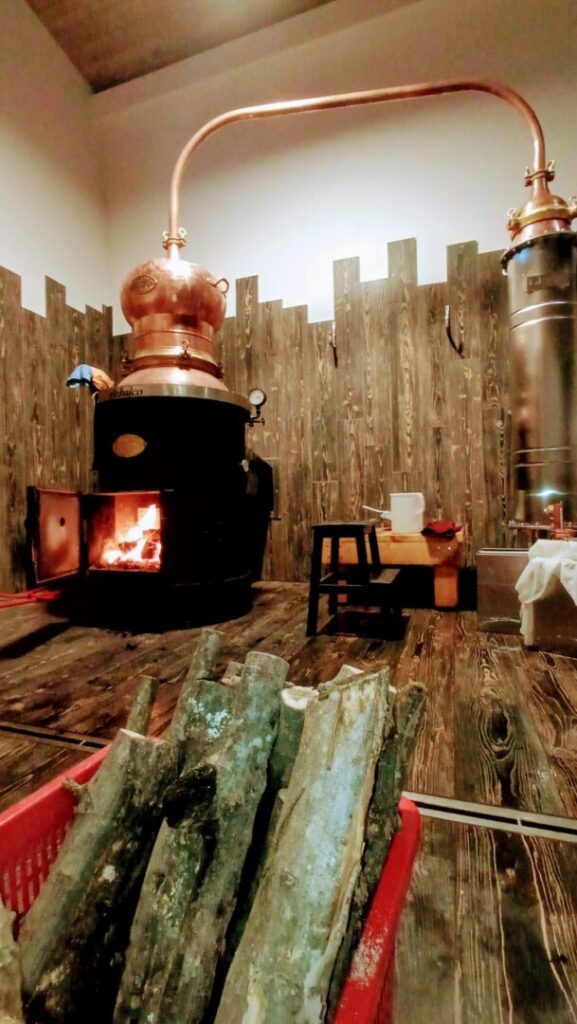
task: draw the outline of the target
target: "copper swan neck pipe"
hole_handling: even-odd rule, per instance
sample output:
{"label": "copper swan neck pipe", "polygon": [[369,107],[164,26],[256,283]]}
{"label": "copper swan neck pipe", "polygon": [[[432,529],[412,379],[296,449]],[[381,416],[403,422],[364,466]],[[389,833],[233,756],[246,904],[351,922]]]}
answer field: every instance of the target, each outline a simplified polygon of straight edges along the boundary
{"label": "copper swan neck pipe", "polygon": [[373,90],[270,103],[231,110],[205,123],[191,138],[180,153],[173,172],[170,191],[169,229],[165,236],[165,245],[171,257],[178,257],[179,248],[184,244],[185,233],[179,230],[179,201],[181,180],[189,158],[205,139],[218,130],[228,125],[241,121],[383,102],[459,92],[474,91],[488,93],[511,104],[524,119],[530,130],[533,142],[533,166],[531,174],[534,194],[539,191],[542,199],[549,192],[546,183],[549,172],[546,165],[544,136],[540,123],[531,106],[515,91],[499,83],[488,81],[463,79],[389,87]]}

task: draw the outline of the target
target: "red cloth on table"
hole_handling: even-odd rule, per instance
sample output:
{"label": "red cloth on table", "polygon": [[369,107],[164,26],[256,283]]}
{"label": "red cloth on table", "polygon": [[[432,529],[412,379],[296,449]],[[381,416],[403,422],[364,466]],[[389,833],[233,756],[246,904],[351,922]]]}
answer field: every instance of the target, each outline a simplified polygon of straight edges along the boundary
{"label": "red cloth on table", "polygon": [[428,522],[421,533],[426,536],[435,536],[448,539],[453,538],[458,531],[462,529],[461,525],[449,520],[436,520]]}

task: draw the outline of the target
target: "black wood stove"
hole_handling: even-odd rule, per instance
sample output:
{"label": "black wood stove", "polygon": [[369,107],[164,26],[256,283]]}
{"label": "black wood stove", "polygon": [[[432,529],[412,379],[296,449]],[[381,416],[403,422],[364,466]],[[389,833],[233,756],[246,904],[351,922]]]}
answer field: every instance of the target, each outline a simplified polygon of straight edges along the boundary
{"label": "black wood stove", "polygon": [[245,435],[253,408],[247,399],[227,391],[214,355],[213,334],[224,318],[223,282],[211,279],[206,270],[173,257],[147,262],[129,277],[122,292],[123,310],[133,328],[133,354],[121,383],[117,386],[101,371],[86,367],[84,376],[95,392],[94,463],[98,484],[96,493],[84,494],[28,488],[29,565],[32,584],[82,577],[80,606],[95,620],[142,628],[219,621],[240,614],[250,606],[250,585],[260,574],[272,501],[272,473],[267,463],[247,453]]}

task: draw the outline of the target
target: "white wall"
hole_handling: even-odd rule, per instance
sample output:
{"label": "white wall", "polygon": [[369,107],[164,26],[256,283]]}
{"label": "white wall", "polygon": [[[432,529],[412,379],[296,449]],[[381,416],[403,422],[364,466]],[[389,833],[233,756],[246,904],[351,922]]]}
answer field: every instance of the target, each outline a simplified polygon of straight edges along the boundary
{"label": "white wall", "polygon": [[[185,178],[181,219],[190,234],[185,256],[228,278],[258,273],[262,299],[281,297],[288,303],[308,303],[312,319],[332,316],[332,259],[359,254],[365,279],[386,273],[386,241],[416,235],[422,282],[444,278],[446,244],[476,238],[483,250],[506,246],[506,209],[524,202],[523,170],[532,157],[530,135],[516,112],[491,96],[469,94],[370,108],[314,114],[230,127],[208,140],[191,162]],[[424,0],[384,11],[392,5],[372,0],[337,0],[309,14],[94,97],[93,103],[111,230],[111,267],[116,295],[125,274],[140,261],[161,254],[160,235],[166,224],[169,179],[176,156],[189,136],[207,119],[231,107],[278,99],[446,77],[473,76],[498,79],[518,89],[535,107],[544,125],[549,155],[558,158],[557,190],[566,197],[577,187],[577,155],[573,130],[577,59],[577,3],[560,0]]]}
{"label": "white wall", "polygon": [[23,305],[38,312],[45,313],[45,274],[66,285],[68,303],[81,309],[88,303],[98,308],[111,298],[108,280],[104,208],[90,126],[91,96],[89,88],[23,0],[0,0],[0,264],[22,276]]}

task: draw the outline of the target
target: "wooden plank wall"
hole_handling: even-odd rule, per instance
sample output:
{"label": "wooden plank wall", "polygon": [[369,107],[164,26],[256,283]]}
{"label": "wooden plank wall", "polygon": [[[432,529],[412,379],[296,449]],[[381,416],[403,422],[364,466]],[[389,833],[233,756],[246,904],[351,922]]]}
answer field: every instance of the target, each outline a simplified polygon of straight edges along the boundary
{"label": "wooden plank wall", "polygon": [[[362,282],[358,258],[337,261],[334,266],[334,321],[309,324],[306,306],[284,308],[280,300],[259,303],[256,276],[237,281],[237,316],[226,320],[219,337],[227,386],[244,395],[257,384],[268,392],[263,425],[255,425],[248,443],[274,466],[275,508],[265,565],[265,579],[307,580],[312,521],[363,517],[362,504],[387,508],[392,490],[423,490],[429,516],[460,520],[467,525],[466,563],[473,566],[476,549],[506,543],[503,531],[507,389],[507,332],[506,283],[499,266],[499,253],[479,253],[474,241],[448,247],[447,282],[418,286],[416,241],[411,238],[388,245],[389,279]],[[67,391],[64,381],[74,364],[90,362],[118,377],[126,338],[111,339],[110,309],[82,313],[67,306],[64,287],[48,279],[46,318],[22,308],[19,276],[0,268],[0,591],[24,587],[25,485],[90,490],[92,406],[85,393]],[[444,308],[449,303],[454,341],[463,346],[462,359],[451,347],[445,333]]]}
{"label": "wooden plank wall", "polygon": [[22,308],[20,277],[0,267],[0,591],[16,592],[25,586],[24,568],[26,491],[27,484],[74,490],[90,490],[92,447],[92,403],[85,391],[71,391],[65,387],[67,377],[75,365],[86,362],[110,371],[111,333],[111,309],[103,308],[100,312],[88,307],[84,314],[66,305],[65,287],[46,278],[46,317]]}
{"label": "wooden plank wall", "polygon": [[[501,273],[499,252],[479,253],[475,241],[450,246],[447,251],[447,281],[419,286],[417,282],[417,247],[414,238],[388,244],[389,279],[361,282],[359,260],[354,257],[334,263],[334,322],[308,323],[307,307],[283,308],[281,301],[259,303],[257,277],[237,281],[237,316],[226,320],[220,335],[227,387],[242,394],[258,384],[269,396],[263,411],[266,424],[253,427],[252,446],[275,467],[276,502],[264,578],[292,580],[307,580],[311,522],[364,517],[362,504],[388,509],[390,492],[401,490],[424,491],[429,518],[451,518],[467,525],[466,564],[474,566],[475,552],[482,546],[504,544],[505,427],[507,402],[507,319],[506,280]],[[463,349],[459,356],[447,339],[444,314],[448,303],[453,341]]]}

